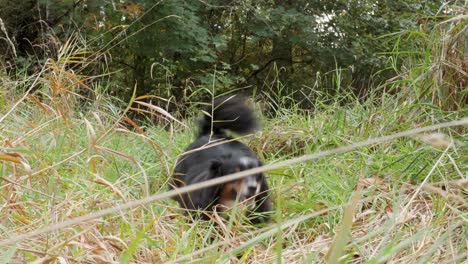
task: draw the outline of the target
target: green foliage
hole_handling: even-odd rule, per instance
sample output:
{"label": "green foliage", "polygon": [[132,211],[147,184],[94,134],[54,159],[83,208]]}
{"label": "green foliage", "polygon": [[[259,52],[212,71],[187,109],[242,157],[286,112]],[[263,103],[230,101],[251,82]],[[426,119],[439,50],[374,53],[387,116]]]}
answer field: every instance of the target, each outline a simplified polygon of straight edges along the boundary
{"label": "green foliage", "polygon": [[463,70],[466,66],[466,54],[467,35],[466,30],[467,20],[463,15],[451,16],[444,13],[430,17],[417,29],[404,30],[387,36],[394,45],[389,53],[393,68],[404,79],[411,79],[411,83],[401,82],[389,82],[391,89],[401,91],[411,99],[417,101],[430,102],[444,110],[453,111],[463,110],[468,100],[466,75]]}
{"label": "green foliage", "polygon": [[2,40],[0,43],[0,64],[7,68],[17,67],[21,68],[35,64],[43,64],[47,58],[57,55],[59,42],[65,40],[70,36],[69,27],[73,22],[70,12],[76,5],[75,1],[69,0],[61,1],[57,0],[19,1],[14,2],[7,0],[0,0],[0,18],[2,22],[0,33]]}
{"label": "green foliage", "polygon": [[[0,243],[36,232],[71,219],[166,191],[171,168],[192,138],[196,126],[186,119],[176,119],[168,113],[184,112],[191,117],[199,114],[199,106],[208,97],[235,89],[252,93],[263,124],[257,134],[241,137],[268,165],[303,155],[350,145],[364,140],[441,122],[459,119],[466,116],[466,16],[459,1],[444,5],[436,1],[240,1],[57,1],[51,0],[23,1],[11,6],[10,1],[0,0],[0,13],[6,29],[1,29],[0,106],[0,197],[4,198]],[[0,251],[0,259],[10,262],[120,262],[125,263],[204,262],[321,262],[329,252],[338,263],[351,262],[461,262],[466,256],[466,223],[459,216],[466,206],[464,194],[467,148],[466,127],[441,129],[435,134],[403,138],[276,169],[267,173],[276,216],[264,226],[251,227],[233,219],[191,223],[171,199],[159,200],[127,210],[116,210],[111,214],[25,239]],[[127,110],[141,111],[128,101],[141,103],[146,100],[153,103],[150,108],[167,119],[167,127],[133,123]],[[345,210],[352,193],[361,194],[360,199]],[[430,141],[432,135],[441,142]]]}
{"label": "green foliage", "polygon": [[[446,5],[439,1],[316,1],[225,1],[221,0],[203,1],[176,0],[172,1],[52,1],[22,2],[18,5],[9,5],[7,0],[0,0],[0,15],[6,26],[6,32],[12,43],[3,40],[0,44],[4,51],[2,61],[6,67],[42,65],[47,58],[58,57],[58,49],[55,43],[66,40],[76,31],[81,33],[100,58],[94,62],[97,69],[83,74],[105,71],[114,73],[111,78],[104,79],[111,92],[127,102],[131,96],[132,87],[137,86],[137,95],[151,94],[179,102],[178,107],[170,106],[167,111],[183,110],[184,103],[196,99],[205,99],[209,96],[205,89],[216,82],[216,93],[222,93],[235,88],[266,97],[274,93],[273,98],[290,97],[292,107],[295,101],[303,108],[312,108],[314,100],[324,95],[333,97],[343,92],[351,92],[358,97],[368,96],[389,79],[400,73],[406,56],[394,49],[401,46],[408,51],[423,55],[436,46],[428,47],[427,43],[437,43],[434,39],[423,37],[443,18],[456,17],[463,9],[459,2]],[[460,25],[448,34],[456,36],[464,26]],[[449,97],[455,93],[439,89],[437,93]],[[460,73],[448,71],[448,75],[453,76]],[[457,99],[457,104],[461,105],[465,99]],[[213,71],[217,71],[216,77],[211,76]]]}
{"label": "green foliage", "polygon": [[[464,255],[466,251],[466,227],[459,215],[465,205],[462,186],[466,169],[466,134],[458,133],[456,127],[439,130],[449,138],[447,146],[454,142],[455,146],[439,149],[414,137],[403,138],[276,169],[267,173],[275,209],[275,218],[264,226],[253,227],[233,219],[191,222],[169,198],[126,210],[118,209],[114,213],[17,242],[19,247],[7,247],[1,256],[12,262],[36,261],[49,262],[62,258],[86,262],[102,261],[128,263],[193,262],[197,263],[248,260],[254,262],[321,262],[328,252],[335,254],[331,260],[379,263],[383,261],[405,262],[420,262],[424,260],[451,261]],[[88,111],[70,112],[66,117],[54,111],[53,104],[73,105],[78,95],[61,97],[44,96],[40,105],[27,98],[23,101],[9,99],[5,108],[14,110],[0,117],[1,141],[6,143],[0,152],[0,168],[2,172],[0,194],[8,207],[1,225],[0,242],[74,218],[166,191],[170,169],[191,139],[196,129],[193,124],[186,122],[187,128],[175,125],[172,130],[167,131],[156,125],[139,130],[121,126],[125,113],[112,103],[113,98],[97,94]],[[397,98],[384,95],[361,102],[355,98],[353,104],[342,106],[340,97],[328,104],[316,101],[315,110],[305,112],[296,105],[292,108],[278,108],[275,118],[262,118],[263,126],[256,134],[240,139],[253,148],[268,165],[291,158],[350,145],[367,139],[457,118],[456,114],[444,112],[429,104],[400,105]],[[360,194],[361,198],[346,209],[352,193]],[[355,187],[363,183],[362,192]]]}
{"label": "green foliage", "polygon": [[208,50],[205,54],[201,53],[202,49],[206,47],[210,44],[210,39],[206,27],[203,23],[199,8],[204,7],[199,3],[192,3],[180,0],[168,1],[161,3],[154,3],[154,1],[141,1],[137,4],[140,5],[141,11],[139,16],[132,18],[128,16],[128,11],[124,9],[113,9],[109,2],[105,10],[109,13],[109,20],[106,21],[106,27],[113,27],[123,20],[131,22],[125,33],[131,36],[125,40],[124,46],[129,49],[127,53],[156,59],[161,56],[164,59],[173,59],[181,55],[188,56],[194,56],[193,59],[203,59],[202,55],[208,55],[208,60],[211,55]]}

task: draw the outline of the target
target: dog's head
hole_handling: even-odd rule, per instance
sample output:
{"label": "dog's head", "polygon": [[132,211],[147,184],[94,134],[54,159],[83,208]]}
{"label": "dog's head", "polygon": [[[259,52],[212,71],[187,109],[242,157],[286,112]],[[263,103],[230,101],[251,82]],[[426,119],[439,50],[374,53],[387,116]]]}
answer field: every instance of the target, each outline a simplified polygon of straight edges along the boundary
{"label": "dog's head", "polygon": [[[244,208],[250,210],[254,209],[255,205],[255,197],[260,193],[261,187],[263,181],[262,174],[254,174],[235,181],[230,182],[223,184],[222,188],[221,188],[218,201],[216,206],[220,211],[224,211],[233,207],[237,204],[239,204],[240,208]],[[260,166],[260,162],[254,158],[244,156],[236,158],[231,157],[213,161],[212,168],[218,177],[227,175],[249,169]]]}

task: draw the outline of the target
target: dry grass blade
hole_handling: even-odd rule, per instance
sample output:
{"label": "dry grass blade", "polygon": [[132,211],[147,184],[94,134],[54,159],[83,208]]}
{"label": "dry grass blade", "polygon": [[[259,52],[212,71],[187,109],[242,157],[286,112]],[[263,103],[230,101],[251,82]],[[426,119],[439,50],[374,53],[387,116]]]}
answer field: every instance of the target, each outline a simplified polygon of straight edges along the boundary
{"label": "dry grass blade", "polygon": [[97,136],[96,138],[96,133],[91,123],[85,118],[84,120],[87,128],[87,131],[89,148],[91,148],[96,144]]}
{"label": "dry grass blade", "polygon": [[442,197],[451,203],[453,203],[456,205],[461,205],[463,210],[464,210],[468,209],[468,206],[463,197],[453,194],[450,193],[439,188],[432,186],[428,184],[424,184],[422,187],[422,190],[436,194],[440,195]]}
{"label": "dry grass blade", "polygon": [[50,112],[47,105],[47,108],[46,105],[44,103],[40,102],[40,101],[37,97],[33,95],[29,95],[28,97],[37,105],[48,115],[50,114]]}
{"label": "dry grass blade", "polygon": [[357,204],[359,202],[360,194],[362,186],[359,182],[357,188],[357,189],[352,197],[351,201],[349,205],[345,210],[340,230],[338,231],[326,256],[326,263],[338,263],[342,255],[346,245],[350,239],[351,231],[353,225],[353,221]]}
{"label": "dry grass blade", "polygon": [[445,134],[439,133],[433,133],[429,134],[423,135],[416,137],[427,144],[429,144],[433,146],[434,147],[441,149],[445,149],[451,146],[453,143]]}
{"label": "dry grass blade", "polygon": [[19,153],[11,152],[6,152],[0,151],[0,160],[7,161],[15,163],[21,163],[21,159],[22,159],[21,155]]}
{"label": "dry grass blade", "polygon": [[94,174],[94,177],[96,177],[96,181],[94,181],[98,184],[109,187],[115,193],[116,193],[126,204],[127,200],[121,191],[113,184],[97,174]]}
{"label": "dry grass blade", "polygon": [[95,146],[96,149],[109,153],[115,155],[119,156],[131,162],[136,164],[137,163],[135,159],[131,156],[121,152],[115,150],[107,147],[99,146]]}
{"label": "dry grass blade", "polygon": [[[152,104],[136,100],[133,102],[147,107],[157,112],[167,118],[176,122],[184,127],[186,127],[186,125],[177,119],[175,118],[169,113],[160,107],[156,106]],[[137,110],[139,109],[134,109]]]}

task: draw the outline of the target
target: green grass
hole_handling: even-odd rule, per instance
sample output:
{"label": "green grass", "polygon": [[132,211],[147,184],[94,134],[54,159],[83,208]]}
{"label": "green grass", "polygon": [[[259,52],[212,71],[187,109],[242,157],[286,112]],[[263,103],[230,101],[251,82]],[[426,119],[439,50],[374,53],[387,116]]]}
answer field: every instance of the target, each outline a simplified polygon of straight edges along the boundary
{"label": "green grass", "polygon": [[[299,263],[323,261],[331,248],[343,263],[382,263],[389,260],[411,263],[430,261],[461,262],[466,251],[466,201],[463,193],[466,189],[466,135],[454,129],[440,130],[456,143],[452,148],[438,149],[417,138],[405,138],[270,171],[268,177],[276,212],[271,223],[263,227],[253,227],[238,221],[199,222],[191,223],[181,213],[174,201],[167,199],[105,216],[22,241],[1,250],[1,255],[10,262],[59,261],[63,259],[69,262],[119,261],[123,263],[154,263],[175,261],[181,259],[187,262],[248,262],[275,263],[279,261]],[[166,191],[168,177],[176,158],[191,141],[195,132],[191,120],[188,130],[174,123],[172,132],[156,126],[146,126],[144,135],[130,126],[122,126],[122,112],[108,100],[94,103],[85,113],[69,112],[66,117],[46,113],[42,108],[26,99],[13,110],[1,123],[2,154],[0,192],[3,201],[0,239],[4,240],[75,217]],[[376,105],[371,100],[346,106],[332,105],[309,112],[280,109],[274,119],[263,118],[263,127],[256,134],[243,138],[268,164],[299,156],[350,144],[370,138],[444,121],[457,119],[457,114],[446,113],[426,104],[399,106],[393,97],[381,98],[382,105]],[[356,209],[344,216],[345,209],[359,183],[362,187]],[[348,234],[338,232],[345,227],[350,230],[351,240],[338,239],[339,250],[332,246],[332,241]],[[22,163],[12,162],[4,157],[19,157]],[[464,205],[449,197],[458,197]],[[461,187],[452,183],[463,180]],[[416,192],[427,177],[421,190]]]}
{"label": "green grass", "polygon": [[[92,83],[91,99],[79,95],[85,78],[76,74],[67,63],[89,49],[69,45],[57,62],[48,64],[39,72],[30,76],[23,72],[18,81],[1,74],[0,106],[0,246],[0,263],[161,263],[172,262],[195,263],[309,263],[462,263],[467,256],[467,201],[466,197],[468,157],[466,126],[441,129],[428,134],[402,138],[271,170],[267,174],[275,210],[271,223],[253,227],[236,218],[226,219],[219,217],[213,222],[189,221],[172,199],[161,199],[62,227],[64,221],[143,199],[167,191],[167,182],[176,159],[193,139],[195,133],[196,101],[188,107],[192,118],[177,120],[157,107],[139,104],[141,108],[156,115],[164,126],[128,122],[125,118],[131,110],[127,104],[105,94],[98,83]],[[448,36],[457,37],[461,24],[441,24],[434,34],[412,34],[428,45],[409,58],[399,47],[412,39],[401,32],[391,58],[393,62],[404,60],[406,67],[397,77],[382,85],[382,90],[358,100],[351,93],[352,87],[341,87],[340,70],[336,70],[336,84],[341,96],[330,96],[311,89],[310,94],[318,94],[313,99],[314,110],[300,110],[292,95],[273,94],[264,91],[286,91],[280,82],[264,88],[255,107],[262,121],[262,127],[254,134],[240,139],[251,147],[266,164],[276,164],[293,158],[354,144],[369,139],[466,117],[466,88],[454,87],[459,83],[458,75],[463,73],[458,60],[453,60],[454,67],[448,69],[450,57],[452,47],[436,41]],[[215,90],[215,79],[212,86],[195,92],[204,93]],[[265,109],[276,109],[274,115],[264,116]],[[48,227],[55,230],[31,235]],[[436,79],[448,70],[445,80]],[[30,235],[26,238],[17,239],[20,234]]]}

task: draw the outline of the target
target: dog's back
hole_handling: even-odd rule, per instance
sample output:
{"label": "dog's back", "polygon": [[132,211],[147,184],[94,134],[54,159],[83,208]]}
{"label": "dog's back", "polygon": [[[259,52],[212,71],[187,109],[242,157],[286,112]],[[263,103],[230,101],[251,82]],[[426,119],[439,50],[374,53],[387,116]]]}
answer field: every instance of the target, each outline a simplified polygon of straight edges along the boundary
{"label": "dog's back", "polygon": [[[243,134],[253,132],[257,126],[257,122],[252,110],[246,104],[244,98],[236,96],[218,98],[212,106],[206,109],[204,117],[200,121],[198,138],[188,147],[183,155],[177,161],[171,183],[172,188],[182,187],[255,167],[262,166],[261,162],[250,148],[228,136],[227,131]],[[202,189],[189,193],[180,195],[175,198],[182,207],[191,210],[204,210],[211,211],[214,205],[221,210],[232,207],[238,201],[244,204],[252,212],[271,212],[271,203],[268,197],[268,186],[263,174],[249,176],[240,180],[220,185]],[[257,218],[262,222],[266,218]]]}

